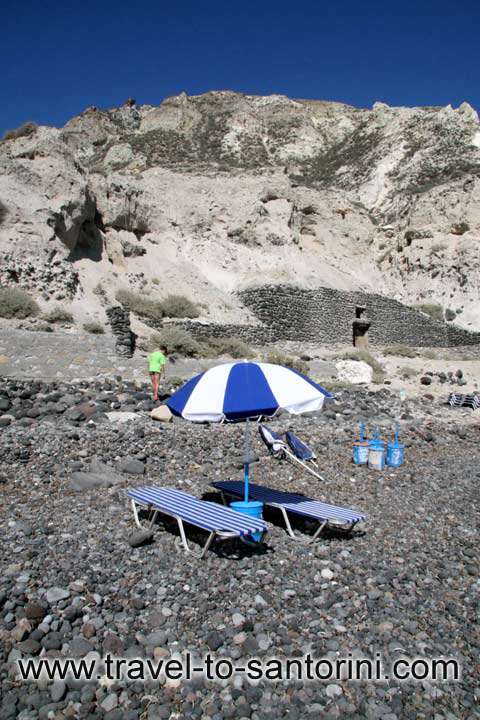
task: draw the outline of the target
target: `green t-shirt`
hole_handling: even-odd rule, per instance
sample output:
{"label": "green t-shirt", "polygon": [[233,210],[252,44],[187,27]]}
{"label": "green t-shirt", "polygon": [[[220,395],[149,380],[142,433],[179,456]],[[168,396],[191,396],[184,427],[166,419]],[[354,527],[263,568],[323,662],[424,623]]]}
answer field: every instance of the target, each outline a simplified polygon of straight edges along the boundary
{"label": "green t-shirt", "polygon": [[160,351],[154,351],[149,357],[149,372],[153,372],[157,373],[161,372],[161,370],[166,361],[164,354]]}

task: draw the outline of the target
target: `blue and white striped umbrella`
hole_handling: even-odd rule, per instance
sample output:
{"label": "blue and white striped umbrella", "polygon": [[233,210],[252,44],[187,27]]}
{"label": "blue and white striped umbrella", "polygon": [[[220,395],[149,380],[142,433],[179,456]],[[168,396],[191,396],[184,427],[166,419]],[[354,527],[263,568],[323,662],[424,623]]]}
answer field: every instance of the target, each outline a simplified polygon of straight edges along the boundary
{"label": "blue and white striped umbrella", "polygon": [[333,395],[305,376],[289,368],[274,364],[243,361],[223,364],[212,368],[194,377],[173,394],[166,403],[173,414],[195,422],[221,422],[225,420],[239,420],[263,416],[273,416],[281,409],[293,414],[298,414],[319,410],[327,400],[333,399]]}
{"label": "blue and white striped umbrella", "polygon": [[248,504],[249,474],[249,466],[250,462],[248,420],[262,416],[274,416],[281,408],[295,415],[321,409],[327,400],[333,400],[333,395],[305,376],[291,369],[275,364],[242,361],[223,364],[212,368],[192,378],[170,397],[166,404],[174,414],[194,422],[214,422],[246,420],[244,474],[244,501]]}

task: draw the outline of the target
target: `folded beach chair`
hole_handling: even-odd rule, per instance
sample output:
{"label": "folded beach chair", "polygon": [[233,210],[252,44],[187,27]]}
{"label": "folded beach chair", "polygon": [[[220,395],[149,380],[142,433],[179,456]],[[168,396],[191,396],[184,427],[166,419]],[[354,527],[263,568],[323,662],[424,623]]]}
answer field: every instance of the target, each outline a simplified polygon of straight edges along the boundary
{"label": "folded beach chair", "polygon": [[[248,544],[253,544],[257,545],[262,541],[267,529],[264,522],[215,503],[204,501],[186,493],[172,488],[158,487],[143,487],[128,490],[127,494],[131,500],[135,523],[139,528],[144,529],[139,520],[138,508],[146,508],[149,512],[149,527],[152,527],[159,513],[174,518],[177,522],[183,547],[188,552],[202,559],[215,539],[224,540],[237,537]],[[195,552],[189,547],[185,533],[184,523],[197,527],[210,533],[200,553]],[[254,543],[252,536],[256,533],[261,533],[259,541]]]}
{"label": "folded beach chair", "polygon": [[[251,499],[263,502],[267,506],[281,510],[288,534],[294,539],[305,542],[313,542],[325,527],[329,525],[350,533],[358,522],[366,519],[366,515],[355,510],[343,507],[327,504],[302,495],[268,488],[254,484],[249,484],[249,495]],[[311,520],[317,521],[319,525],[312,537],[299,537],[294,534],[289,518],[289,513]],[[225,503],[225,496],[243,497],[243,483],[239,481],[220,481],[212,483],[213,487],[221,491]]]}
{"label": "folded beach chair", "polygon": [[271,455],[279,459],[285,459],[286,455],[289,451],[289,448],[287,444],[280,435],[264,425],[259,425],[259,432],[262,439]]}
{"label": "folded beach chair", "polygon": [[259,425],[259,432],[262,439],[272,456],[278,459],[286,459],[300,466],[316,478],[321,480],[325,480],[318,472],[319,469],[316,460],[316,456],[311,449],[290,431],[286,432],[286,443],[280,435],[264,425]]}

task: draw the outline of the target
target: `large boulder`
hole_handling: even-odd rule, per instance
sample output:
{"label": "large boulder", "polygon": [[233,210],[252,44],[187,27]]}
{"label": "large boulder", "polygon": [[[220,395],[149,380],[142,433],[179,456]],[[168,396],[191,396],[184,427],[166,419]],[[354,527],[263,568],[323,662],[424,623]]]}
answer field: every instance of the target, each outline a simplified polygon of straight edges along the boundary
{"label": "large boulder", "polygon": [[145,472],[145,467],[144,463],[137,459],[130,457],[126,457],[121,460],[118,465],[119,471],[126,474],[134,474],[143,475]]}
{"label": "large boulder", "polygon": [[371,366],[362,361],[350,360],[340,360],[336,363],[337,375],[338,379],[353,384],[368,384],[372,382],[373,371]]}
{"label": "large boulder", "polygon": [[91,462],[88,471],[84,472],[79,471],[72,473],[69,481],[71,489],[78,492],[98,487],[109,487],[123,481],[113,469],[95,458]]}
{"label": "large boulder", "polygon": [[149,530],[140,530],[129,535],[128,540],[129,545],[133,548],[137,548],[150,543],[153,539],[153,531]]}

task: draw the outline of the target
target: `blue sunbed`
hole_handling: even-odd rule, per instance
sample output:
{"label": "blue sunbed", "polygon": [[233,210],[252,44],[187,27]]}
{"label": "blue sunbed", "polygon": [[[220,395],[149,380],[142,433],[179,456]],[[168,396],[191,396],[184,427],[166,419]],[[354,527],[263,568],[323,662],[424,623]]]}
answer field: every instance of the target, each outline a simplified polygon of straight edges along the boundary
{"label": "blue sunbed", "polygon": [[[295,540],[305,540],[295,535],[289,520],[288,513],[292,513],[318,522],[319,526],[313,536],[308,538],[306,542],[313,542],[319,535],[326,525],[333,525],[350,532],[357,523],[367,518],[364,514],[352,509],[328,504],[312,499],[303,495],[272,489],[254,484],[249,484],[249,495],[252,500],[261,501],[267,506],[279,509],[282,513],[288,534]],[[217,489],[221,491],[222,496],[227,495],[234,497],[243,497],[243,483],[239,481],[219,481],[211,484]]]}
{"label": "blue sunbed", "polygon": [[[256,533],[261,533],[260,543],[267,529],[264,522],[225,507],[216,503],[204,501],[186,493],[173,488],[157,487],[153,486],[131,489],[126,492],[131,500],[135,521],[138,527],[143,529],[138,516],[138,506],[147,508],[150,513],[150,528],[152,527],[158,514],[164,514],[172,517],[177,521],[180,533],[181,541],[186,551],[203,558],[215,538],[222,540],[237,537],[248,544],[253,543],[252,536]],[[183,522],[207,531],[209,535],[201,553],[195,553],[190,549],[186,537]]]}

